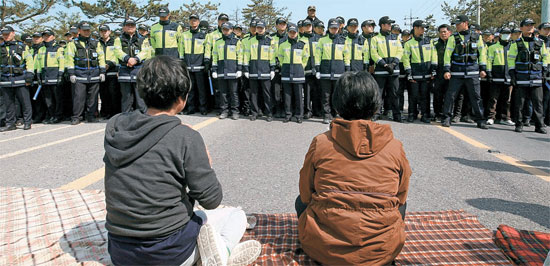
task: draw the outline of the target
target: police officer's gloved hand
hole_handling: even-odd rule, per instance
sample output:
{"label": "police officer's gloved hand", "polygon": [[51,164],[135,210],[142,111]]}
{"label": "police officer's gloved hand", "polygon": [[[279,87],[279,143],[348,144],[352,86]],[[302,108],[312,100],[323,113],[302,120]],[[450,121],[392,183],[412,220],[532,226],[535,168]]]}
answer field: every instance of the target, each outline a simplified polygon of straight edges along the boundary
{"label": "police officer's gloved hand", "polygon": [[213,79],[217,79],[218,77],[218,76],[217,72],[212,72],[212,77]]}
{"label": "police officer's gloved hand", "polygon": [[105,78],[106,80],[105,75],[106,74],[101,74],[99,75],[100,79],[100,82],[105,82]]}
{"label": "police officer's gloved hand", "polygon": [[210,61],[211,60],[206,59],[205,58],[204,63],[205,70],[207,73],[210,69],[210,64],[211,66]]}
{"label": "police officer's gloved hand", "polygon": [[248,79],[249,79],[249,72],[244,72],[244,76]]}
{"label": "police officer's gloved hand", "polygon": [[487,81],[492,82],[493,76],[492,77],[492,73],[491,71],[487,71],[486,73],[486,77]]}
{"label": "police officer's gloved hand", "polygon": [[389,72],[390,75],[393,75],[394,71],[394,65],[392,62],[391,64],[387,64],[383,67],[385,68],[387,72]]}
{"label": "police officer's gloved hand", "polygon": [[275,72],[273,71],[271,71],[270,74],[270,79],[273,80],[275,76]]}
{"label": "police officer's gloved hand", "polygon": [[28,84],[32,84],[33,82],[34,77],[34,73],[30,72],[26,72],[25,77],[25,83]]}
{"label": "police officer's gloved hand", "polygon": [[76,76],[75,75],[71,75],[70,78],[70,82],[73,84],[77,83],[76,82]]}
{"label": "police officer's gloved hand", "polygon": [[321,77],[321,73],[320,72],[316,72],[315,76],[317,80],[318,78],[318,81]]}

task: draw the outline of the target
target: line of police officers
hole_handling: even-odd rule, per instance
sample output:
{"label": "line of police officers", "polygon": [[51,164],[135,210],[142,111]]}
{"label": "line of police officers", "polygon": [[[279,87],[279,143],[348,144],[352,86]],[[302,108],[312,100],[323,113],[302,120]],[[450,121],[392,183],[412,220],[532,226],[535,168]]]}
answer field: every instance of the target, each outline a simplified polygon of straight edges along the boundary
{"label": "line of police officers", "polygon": [[[533,35],[534,21],[526,19],[521,22],[520,30],[500,29],[500,42],[484,41],[482,34],[471,27],[466,16],[459,16],[453,21],[458,31],[450,36],[450,26],[443,25],[438,28],[440,39],[433,40],[423,35],[427,26],[422,20],[414,21],[412,32],[402,31],[387,15],[379,19],[380,33],[374,33],[375,21],[367,20],[360,24],[354,17],[346,22],[342,17],[330,19],[327,26],[315,16],[315,6],[309,6],[307,18],[296,25],[281,18],[276,20],[276,33],[267,34],[265,21],[255,18],[250,23],[249,33],[245,35],[241,26],[231,24],[226,13],[218,16],[218,27],[209,31],[196,14],[189,15],[189,31],[172,21],[167,7],[159,8],[160,21],[152,26],[149,33],[145,27],[136,33],[136,22],[128,18],[124,23],[123,33],[112,38],[109,26],[102,25],[97,39],[91,36],[91,24],[82,22],[68,34],[66,45],[56,43],[53,31],[47,30],[42,33],[43,40],[31,47],[14,40],[14,30],[8,26],[1,30],[5,41],[0,45],[2,74],[0,81],[6,114],[4,131],[16,129],[16,106],[20,105],[25,129],[31,129],[32,117],[29,88],[42,88],[38,94],[46,105],[47,123],[60,123],[65,101],[64,77],[68,77],[72,103],[71,124],[76,125],[85,117],[88,122],[95,122],[97,115],[99,93],[102,101],[101,115],[108,118],[116,113],[147,109],[135,88],[136,76],[142,63],[153,56],[164,55],[181,58],[189,70],[193,85],[185,112],[207,114],[209,109],[218,109],[219,118],[238,119],[240,113],[254,120],[263,115],[270,123],[275,115],[289,122],[294,117],[298,123],[313,116],[320,116],[327,125],[337,115],[332,107],[331,100],[337,79],[346,71],[370,71],[378,83],[383,107],[372,120],[378,120],[383,113],[402,123],[403,91],[408,89],[409,103],[407,122],[414,122],[420,113],[422,122],[429,123],[434,120],[430,108],[430,91],[434,92],[434,112],[444,126],[449,127],[461,111],[466,122],[472,115],[479,128],[486,129],[497,120],[510,126],[514,117],[517,132],[521,132],[532,109],[536,132],[545,133],[543,117],[548,120],[548,87],[543,87],[550,59],[547,48],[550,25],[541,23],[542,40]],[[510,112],[510,103],[512,94],[514,104]],[[39,86],[33,86],[33,78]]]}

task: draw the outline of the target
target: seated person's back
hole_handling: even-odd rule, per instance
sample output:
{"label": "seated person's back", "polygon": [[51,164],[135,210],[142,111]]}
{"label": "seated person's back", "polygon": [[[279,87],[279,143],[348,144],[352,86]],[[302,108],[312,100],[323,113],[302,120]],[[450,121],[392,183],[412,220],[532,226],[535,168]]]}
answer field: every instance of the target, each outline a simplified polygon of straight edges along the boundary
{"label": "seated person's back", "polygon": [[402,249],[405,238],[403,217],[411,170],[400,141],[396,140],[389,125],[381,125],[370,120],[379,107],[379,96],[378,87],[371,75],[365,72],[352,73],[348,72],[339,79],[333,97],[333,103],[336,110],[343,118],[333,120],[330,130],[314,138],[305,159],[300,175],[300,196],[297,200],[297,209],[299,217],[299,238],[305,252],[316,261],[326,265],[385,265],[391,263]]}

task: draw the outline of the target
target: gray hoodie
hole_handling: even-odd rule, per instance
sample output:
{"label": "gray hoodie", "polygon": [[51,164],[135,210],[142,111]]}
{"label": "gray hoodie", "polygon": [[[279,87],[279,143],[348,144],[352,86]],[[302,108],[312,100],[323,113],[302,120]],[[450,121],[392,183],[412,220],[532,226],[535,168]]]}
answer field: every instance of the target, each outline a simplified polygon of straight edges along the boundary
{"label": "gray hoodie", "polygon": [[106,227],[109,233],[122,236],[145,238],[168,236],[185,226],[193,213],[194,200],[207,209],[217,208],[222,199],[222,189],[210,164],[210,159],[203,140],[198,132],[183,124],[177,117],[165,115],[152,116],[135,111],[117,115],[110,119],[106,127],[104,144],[105,152],[105,189],[107,216]]}

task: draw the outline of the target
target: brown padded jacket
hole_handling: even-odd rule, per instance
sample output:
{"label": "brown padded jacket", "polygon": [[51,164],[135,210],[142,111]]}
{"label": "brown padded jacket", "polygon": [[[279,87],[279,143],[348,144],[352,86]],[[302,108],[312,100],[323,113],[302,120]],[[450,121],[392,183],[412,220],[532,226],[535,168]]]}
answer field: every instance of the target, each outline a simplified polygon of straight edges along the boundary
{"label": "brown padded jacket", "polygon": [[299,239],[304,250],[310,257],[325,265],[385,265],[391,263],[402,249],[405,239],[404,223],[398,209],[406,201],[411,170],[401,142],[394,138],[390,126],[364,120],[352,120],[334,119],[330,130],[314,138],[306,155],[303,167],[300,172],[300,180],[299,184],[301,200],[308,205],[305,212],[299,217]]}

